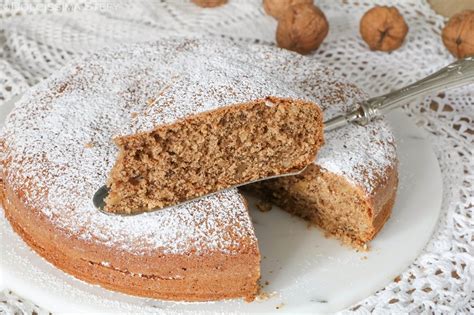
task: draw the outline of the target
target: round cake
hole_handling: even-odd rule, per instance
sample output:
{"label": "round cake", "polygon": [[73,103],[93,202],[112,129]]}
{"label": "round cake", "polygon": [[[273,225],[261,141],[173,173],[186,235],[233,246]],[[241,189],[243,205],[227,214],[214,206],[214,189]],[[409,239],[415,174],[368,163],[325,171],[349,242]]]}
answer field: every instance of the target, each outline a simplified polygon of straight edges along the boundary
{"label": "round cake", "polygon": [[[136,295],[172,300],[201,301],[242,297],[250,301],[257,295],[260,257],[257,241],[243,196],[234,188],[182,205],[134,216],[109,215],[97,210],[92,203],[94,192],[104,184],[117,156],[117,149],[112,139],[133,127],[131,123],[137,112],[152,111],[166,121],[172,121],[222,106],[270,97],[305,98],[321,106],[327,119],[340,111],[351,109],[366,96],[354,85],[341,79],[313,60],[292,53],[269,47],[211,40],[171,39],[157,42],[109,49],[93,54],[67,67],[28,91],[16,105],[6,122],[1,141],[1,197],[6,216],[15,231],[38,253],[57,267],[80,279],[114,290]],[[303,173],[297,176],[263,182],[245,189],[267,196],[283,208],[323,227],[328,233],[356,246],[361,246],[374,237],[390,214],[397,186],[397,160],[392,133],[382,118],[365,127],[350,126],[328,134],[316,161]],[[161,105],[150,108],[146,101],[153,96]],[[172,63],[176,67],[163,67]],[[140,122],[147,125],[150,120]]]}

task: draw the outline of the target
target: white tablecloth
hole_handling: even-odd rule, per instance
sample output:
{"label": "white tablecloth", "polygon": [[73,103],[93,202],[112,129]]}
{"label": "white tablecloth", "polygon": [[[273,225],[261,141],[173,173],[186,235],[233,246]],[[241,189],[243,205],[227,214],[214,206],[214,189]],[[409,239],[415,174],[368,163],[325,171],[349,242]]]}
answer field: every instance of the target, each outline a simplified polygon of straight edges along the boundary
{"label": "white tablecloth", "polygon": [[[171,35],[215,36],[274,45],[276,21],[264,13],[260,0],[230,0],[228,4],[214,9],[201,9],[188,0],[156,1],[46,1],[0,1],[0,104],[22,92],[77,56],[105,46],[123,43],[147,41]],[[437,230],[423,252],[409,268],[385,288],[345,311],[359,313],[404,313],[408,312],[439,313],[473,313],[474,244],[474,156],[474,85],[440,94],[409,104],[405,110],[419,126],[429,132],[443,173],[444,187],[442,215]],[[373,96],[410,83],[455,60],[442,45],[440,34],[445,19],[433,12],[425,0],[376,1],[377,4],[388,4],[398,6],[410,29],[404,45],[398,50],[391,53],[373,52],[368,49],[358,33],[358,24],[362,14],[375,3],[367,0],[319,1],[315,3],[325,12],[330,24],[330,32],[321,47],[309,58],[315,58],[351,79]],[[0,312],[48,313],[41,308],[7,290],[0,294]]]}

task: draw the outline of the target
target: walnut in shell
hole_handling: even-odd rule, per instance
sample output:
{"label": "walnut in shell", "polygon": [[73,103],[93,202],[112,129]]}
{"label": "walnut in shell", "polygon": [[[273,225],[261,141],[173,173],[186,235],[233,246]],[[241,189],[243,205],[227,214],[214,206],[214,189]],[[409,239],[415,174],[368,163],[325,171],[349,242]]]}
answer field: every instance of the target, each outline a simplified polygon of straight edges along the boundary
{"label": "walnut in shell", "polygon": [[368,45],[371,50],[377,50],[389,52],[398,49],[402,44],[408,32],[408,27],[403,17],[396,7],[376,6],[365,13],[360,22],[360,32],[363,39]]}
{"label": "walnut in shell", "polygon": [[329,29],[329,24],[323,12],[318,8],[310,4],[299,4],[290,7],[279,20],[277,28],[276,39],[279,47],[298,52],[302,54],[307,54],[318,48],[323,41],[327,34]]}
{"label": "walnut in shell", "polygon": [[458,58],[462,58],[474,55],[474,10],[465,10],[451,17],[447,24],[445,26],[442,32],[442,39],[444,44],[451,53]]}

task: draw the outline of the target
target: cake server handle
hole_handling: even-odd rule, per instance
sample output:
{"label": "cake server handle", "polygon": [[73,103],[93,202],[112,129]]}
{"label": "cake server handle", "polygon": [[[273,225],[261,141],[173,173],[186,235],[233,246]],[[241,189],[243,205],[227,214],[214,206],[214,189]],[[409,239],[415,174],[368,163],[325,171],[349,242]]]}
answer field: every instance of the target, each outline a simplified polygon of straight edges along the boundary
{"label": "cake server handle", "polygon": [[326,121],[324,125],[325,132],[333,130],[343,126],[349,123],[356,123],[360,125],[366,125],[375,118],[405,104],[409,101],[415,98],[448,89],[474,83],[474,56],[470,56],[456,61],[423,79],[407,86],[384,95],[372,98],[362,102],[356,110],[343,115],[339,115]]}

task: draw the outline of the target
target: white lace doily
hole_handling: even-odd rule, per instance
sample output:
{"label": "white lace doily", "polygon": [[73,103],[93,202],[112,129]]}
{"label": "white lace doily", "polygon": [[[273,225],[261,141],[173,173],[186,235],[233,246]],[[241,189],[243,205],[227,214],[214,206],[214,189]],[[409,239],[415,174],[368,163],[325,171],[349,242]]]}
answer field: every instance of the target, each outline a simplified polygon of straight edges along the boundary
{"label": "white lace doily", "polygon": [[[0,1],[0,105],[42,79],[78,55],[109,45],[152,40],[170,35],[227,37],[237,41],[250,41],[274,45],[276,21],[264,13],[260,0],[230,0],[228,4],[215,9],[201,9],[188,0],[160,1],[81,1],[29,0],[29,1]],[[407,270],[386,287],[343,313],[464,313],[474,313],[474,213],[474,85],[443,93],[411,104],[404,109],[419,126],[429,132],[442,170],[444,183],[443,211],[437,230],[421,255]],[[454,61],[441,42],[440,32],[445,19],[433,12],[425,0],[381,1],[376,3],[398,6],[410,29],[405,43],[400,49],[389,54],[369,51],[357,32],[361,15],[375,3],[367,0],[320,1],[316,3],[325,13],[330,24],[330,32],[319,50],[312,56],[358,84],[373,96],[410,83]],[[41,314],[48,312],[8,291],[4,291],[0,296],[0,313]]]}

